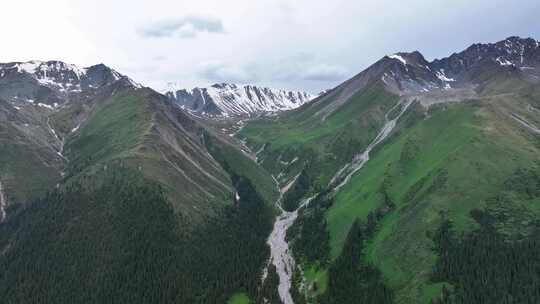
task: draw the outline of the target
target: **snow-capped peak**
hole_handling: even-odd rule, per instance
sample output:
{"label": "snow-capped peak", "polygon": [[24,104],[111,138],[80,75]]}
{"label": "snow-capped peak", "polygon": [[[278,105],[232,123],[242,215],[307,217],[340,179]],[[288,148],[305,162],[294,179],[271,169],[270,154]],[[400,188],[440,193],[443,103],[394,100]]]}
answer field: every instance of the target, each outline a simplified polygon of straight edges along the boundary
{"label": "snow-capped peak", "polygon": [[254,86],[255,85],[241,85],[226,83],[219,83],[206,88],[195,88],[191,90],[179,90],[175,92],[170,92],[166,94],[171,100],[177,103],[184,108],[196,113],[211,116],[251,116],[266,113],[290,110],[298,107],[317,97],[305,92]]}
{"label": "snow-capped peak", "polygon": [[[95,65],[85,68],[59,61],[29,61],[27,62],[22,62],[0,63],[0,99],[15,102],[19,102],[23,101],[40,103],[44,105],[52,106],[55,104],[61,105],[70,100],[76,95],[90,93],[110,85],[117,84],[123,86],[137,89],[143,87],[131,79],[102,64]],[[10,88],[12,84],[16,84],[18,89],[14,90]],[[11,85],[1,86],[7,83]]]}
{"label": "snow-capped peak", "polygon": [[41,85],[67,93],[80,92],[86,88],[94,88],[108,84],[121,79],[126,79],[134,88],[139,88],[142,86],[128,77],[123,75],[112,69],[103,65],[97,65],[85,68],[59,61],[34,61],[0,64],[0,79],[7,76],[11,72],[28,75],[35,79]]}

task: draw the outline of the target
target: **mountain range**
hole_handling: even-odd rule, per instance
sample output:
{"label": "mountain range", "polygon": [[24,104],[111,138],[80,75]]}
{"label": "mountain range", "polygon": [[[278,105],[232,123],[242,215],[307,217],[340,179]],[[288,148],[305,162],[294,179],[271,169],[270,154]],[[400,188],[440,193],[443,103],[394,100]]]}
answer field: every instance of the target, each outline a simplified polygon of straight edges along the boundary
{"label": "mountain range", "polygon": [[167,92],[166,95],[171,101],[176,103],[185,109],[195,114],[206,116],[236,117],[248,117],[277,112],[295,109],[316,97],[306,92],[281,90],[249,85],[241,86],[234,84],[220,83],[207,88],[195,88],[190,91],[184,89],[173,92]]}
{"label": "mountain range", "polygon": [[57,61],[0,63],[0,297],[7,303],[401,303],[535,303],[540,301],[540,48],[536,39],[511,37],[496,43],[475,44],[446,58],[427,61],[420,52],[402,52],[385,56],[350,79],[316,97],[304,92],[225,84],[161,94],[102,64],[83,68]]}

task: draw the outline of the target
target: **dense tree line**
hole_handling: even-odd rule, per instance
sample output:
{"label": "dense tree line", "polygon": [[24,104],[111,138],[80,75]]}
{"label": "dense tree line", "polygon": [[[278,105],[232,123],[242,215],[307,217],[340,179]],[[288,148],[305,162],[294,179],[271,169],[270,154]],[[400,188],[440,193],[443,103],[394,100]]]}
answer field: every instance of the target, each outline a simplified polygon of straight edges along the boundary
{"label": "dense tree line", "polygon": [[493,202],[513,205],[513,201],[505,198],[512,197],[534,204],[536,199],[540,197],[540,176],[537,168],[520,168],[507,178],[499,194],[488,201],[488,208],[484,210],[472,210],[471,215],[479,225],[478,229],[467,234],[459,234],[454,231],[452,222],[446,219],[432,237],[435,244],[435,250],[439,257],[433,272],[433,281],[450,283],[453,288],[445,285],[440,298],[434,299],[434,303],[506,303],[540,303],[540,223],[536,221],[521,229],[521,233],[517,235],[500,233],[497,228],[510,214],[505,215],[498,212],[494,213],[489,207],[489,202]]}
{"label": "dense tree line", "polygon": [[264,282],[260,288],[256,298],[256,303],[260,304],[264,303],[265,304],[282,304],[278,292],[279,277],[277,273],[276,268],[271,262],[268,266],[268,272],[264,281]]}
{"label": "dense tree line", "polygon": [[249,180],[239,176],[232,178],[241,199],[233,206],[228,207],[194,232],[187,233],[187,222],[173,212],[161,188],[145,179],[135,170],[119,167],[110,167],[96,176],[80,179],[61,189],[53,191],[7,222],[0,225],[0,296],[2,303],[224,303],[235,291],[245,291],[253,297],[258,293],[261,270],[269,254],[265,241],[272,227],[272,211],[257,194]]}
{"label": "dense tree line", "polygon": [[540,303],[540,231],[537,227],[535,232],[524,240],[516,241],[507,240],[492,227],[494,219],[484,212],[476,211],[472,214],[482,227],[478,230],[466,235],[459,235],[453,230],[451,221],[445,221],[434,236],[435,248],[439,258],[434,268],[433,281],[438,282],[449,282],[454,288],[453,292],[445,286],[440,299],[436,299],[433,303],[479,303]]}
{"label": "dense tree line", "polygon": [[[341,255],[334,261],[330,260],[329,234],[327,229],[326,212],[334,202],[331,189],[323,191],[313,199],[308,207],[300,210],[299,217],[287,233],[287,238],[291,243],[295,260],[306,265],[314,265],[320,267],[328,267],[328,284],[325,294],[321,295],[317,301],[322,304],[341,303],[392,303],[393,296],[392,292],[385,284],[381,273],[373,266],[366,263],[363,254],[364,245],[375,233],[379,222],[386,214],[394,208],[394,204],[387,194],[383,186],[380,191],[384,198],[384,205],[372,211],[368,215],[366,224],[357,220],[350,229]],[[294,281],[292,293],[297,303],[305,303],[305,297],[296,290],[302,284],[297,270],[294,277],[298,280]],[[316,285],[308,288],[318,288]]]}
{"label": "dense tree line", "polygon": [[393,299],[392,291],[385,285],[381,273],[374,267],[366,263],[363,258],[362,253],[365,243],[371,237],[367,232],[366,227],[356,220],[349,231],[342,253],[329,268],[328,289],[326,293],[320,298],[320,303],[324,304],[339,303],[348,303],[377,304],[392,303]]}
{"label": "dense tree line", "polygon": [[329,245],[329,234],[327,228],[327,223],[325,213],[327,209],[332,203],[332,199],[324,195],[319,195],[311,201],[309,208],[305,208],[299,211],[299,215],[296,221],[287,232],[287,239],[292,245],[291,247],[296,261],[301,261],[309,264],[313,264],[317,263],[324,267],[328,263],[330,250]]}
{"label": "dense tree line", "polygon": [[529,168],[519,168],[505,181],[504,185],[504,189],[508,191],[512,191],[520,195],[526,199],[532,199],[540,197],[540,174],[538,173],[538,169],[534,170]]}
{"label": "dense tree line", "polygon": [[299,205],[303,197],[307,195],[311,189],[311,182],[308,173],[308,169],[304,168],[299,175],[292,187],[283,197],[282,206],[286,211],[292,211],[296,209]]}

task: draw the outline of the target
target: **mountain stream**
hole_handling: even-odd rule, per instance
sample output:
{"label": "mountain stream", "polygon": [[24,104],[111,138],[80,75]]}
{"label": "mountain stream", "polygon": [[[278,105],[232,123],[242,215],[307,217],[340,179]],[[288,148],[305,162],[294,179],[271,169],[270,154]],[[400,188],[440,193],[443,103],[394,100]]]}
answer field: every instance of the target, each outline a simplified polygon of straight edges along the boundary
{"label": "mountain stream", "polygon": [[[270,262],[275,266],[279,278],[278,293],[283,304],[294,304],[290,291],[292,284],[292,278],[295,268],[295,262],[286,239],[287,230],[293,225],[298,215],[298,210],[308,205],[315,196],[303,200],[299,207],[295,210],[291,212],[285,211],[281,205],[282,197],[295,181],[293,181],[280,190],[281,195],[276,204],[282,213],[277,218],[274,224],[273,229],[267,241],[271,251]],[[337,172],[330,183],[330,187],[334,187],[334,193],[349,181],[351,177],[369,161],[369,154],[375,147],[385,140],[395,127],[399,119],[406,111],[413,102],[412,100],[401,100],[385,114],[385,118],[386,122],[376,137],[363,152],[354,157],[352,161]],[[390,114],[400,107],[400,111],[396,117],[390,119]],[[265,280],[269,269],[265,268],[262,279]]]}

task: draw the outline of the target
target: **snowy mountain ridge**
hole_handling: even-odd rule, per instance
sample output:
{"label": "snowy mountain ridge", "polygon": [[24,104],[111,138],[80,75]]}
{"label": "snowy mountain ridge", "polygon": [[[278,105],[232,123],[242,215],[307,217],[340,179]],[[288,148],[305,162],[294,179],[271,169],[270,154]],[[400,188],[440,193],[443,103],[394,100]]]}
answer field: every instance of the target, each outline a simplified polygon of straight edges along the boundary
{"label": "snowy mountain ridge", "polygon": [[175,92],[167,92],[166,94],[169,99],[190,112],[207,116],[219,116],[223,117],[236,116],[255,116],[266,113],[270,113],[295,109],[317,97],[307,92],[297,91],[293,91],[248,85],[241,86],[235,84],[221,83],[205,88],[195,88],[191,90],[182,89]]}
{"label": "snowy mountain ridge", "polygon": [[386,56],[362,73],[368,74],[369,78],[379,78],[387,88],[396,93],[414,93],[446,90],[469,87],[476,84],[472,80],[478,75],[486,72],[488,76],[495,71],[511,73],[521,73],[523,77],[535,82],[540,81],[540,42],[534,39],[512,36],[496,43],[474,44],[463,51],[441,59],[436,59],[430,62],[426,60],[420,52],[400,52]]}
{"label": "snowy mountain ridge", "polygon": [[85,68],[59,61],[37,61],[20,62],[0,63],[0,98],[10,101],[30,101],[39,100],[46,104],[61,104],[70,98],[69,96],[80,94],[112,84],[118,81],[124,82],[128,86],[136,88],[141,88],[142,86],[131,79],[102,64],[95,65]]}

